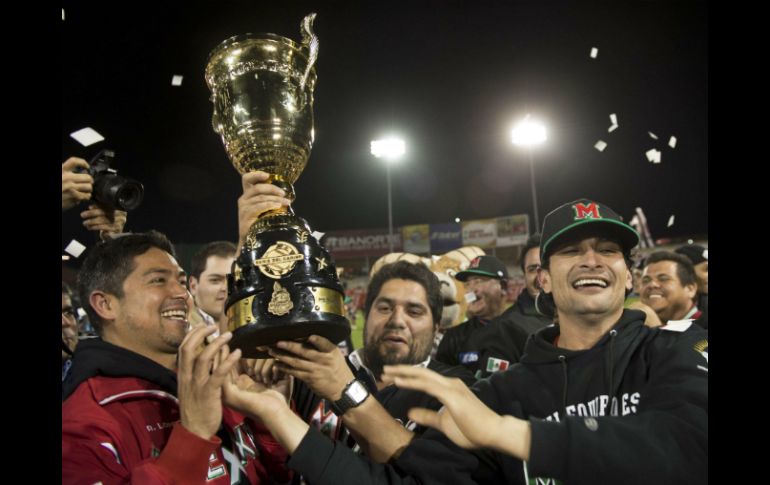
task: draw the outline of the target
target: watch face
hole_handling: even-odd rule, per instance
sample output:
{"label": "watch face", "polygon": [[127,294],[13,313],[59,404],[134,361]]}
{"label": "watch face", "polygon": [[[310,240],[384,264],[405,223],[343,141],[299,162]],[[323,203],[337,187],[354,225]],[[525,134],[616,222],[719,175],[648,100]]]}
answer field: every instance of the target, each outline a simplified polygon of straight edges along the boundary
{"label": "watch face", "polygon": [[368,396],[368,392],[364,386],[359,381],[355,381],[350,387],[347,392],[348,396],[350,396],[356,403],[360,403]]}

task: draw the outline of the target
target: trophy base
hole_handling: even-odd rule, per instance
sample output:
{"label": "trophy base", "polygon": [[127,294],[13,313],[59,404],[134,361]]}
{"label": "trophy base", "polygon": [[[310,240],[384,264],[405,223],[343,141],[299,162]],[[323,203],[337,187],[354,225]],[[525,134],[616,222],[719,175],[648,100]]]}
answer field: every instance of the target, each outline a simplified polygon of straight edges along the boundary
{"label": "trophy base", "polygon": [[241,349],[243,358],[257,359],[270,358],[267,353],[255,349],[259,346],[270,346],[281,340],[303,341],[311,335],[318,335],[326,338],[334,343],[338,343],[346,338],[350,332],[349,323],[345,317],[335,316],[324,322],[309,321],[305,322],[299,321],[277,327],[260,327],[256,325],[250,325],[242,327],[234,331],[232,339],[228,344],[231,349]]}
{"label": "trophy base", "polygon": [[228,297],[225,304],[229,331],[234,332],[230,347],[241,349],[244,358],[266,358],[268,354],[256,350],[256,346],[269,346],[280,340],[302,340],[315,333],[337,343],[349,336],[350,328],[344,305],[344,292],[329,254],[311,234],[306,221],[293,214],[279,214],[252,225],[241,253],[234,263],[232,274],[228,274]]}

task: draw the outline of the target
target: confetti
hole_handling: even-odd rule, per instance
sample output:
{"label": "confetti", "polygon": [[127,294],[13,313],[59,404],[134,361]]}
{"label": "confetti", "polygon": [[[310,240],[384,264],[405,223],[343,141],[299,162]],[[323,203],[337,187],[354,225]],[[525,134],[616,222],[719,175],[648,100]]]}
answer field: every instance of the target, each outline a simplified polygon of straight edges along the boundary
{"label": "confetti", "polygon": [[617,117],[615,113],[614,113],[609,115],[612,125],[618,126]]}
{"label": "confetti", "polygon": [[62,21],[66,20],[65,19],[65,12],[63,8],[62,9]]}
{"label": "confetti", "polygon": [[594,146],[594,148],[601,152],[606,148],[607,144],[607,143],[601,140],[599,140]]}
{"label": "confetti", "polygon": [[318,231],[313,231],[312,235],[316,240],[320,242],[321,238],[326,234]]}
{"label": "confetti", "polygon": [[598,48],[594,47],[593,46],[590,53],[590,57],[592,58],[596,58],[598,54]]}
{"label": "confetti", "polygon": [[681,320],[669,320],[665,326],[660,328],[663,328],[677,332],[683,332],[689,328],[692,324],[693,319],[685,319]]}
{"label": "confetti", "polygon": [[610,133],[619,127],[617,126],[619,125],[613,125],[608,128],[608,132]]}
{"label": "confetti", "polygon": [[78,130],[69,135],[82,145],[86,147],[98,142],[103,141],[104,137],[90,127],[88,127]]}
{"label": "confetti", "polygon": [[648,161],[655,163],[660,163],[661,159],[661,152],[653,148],[647,151],[646,154]]}
{"label": "confetti", "polygon": [[64,251],[69,254],[76,258],[80,256],[86,248],[86,247],[76,240],[73,239],[67,246]]}
{"label": "confetti", "polygon": [[672,149],[675,148],[677,141],[676,137],[672,136],[671,136],[668,144]]}
{"label": "confetti", "polygon": [[671,227],[674,223],[675,216],[673,215],[671,215],[668,221],[667,226],[667,227]]}
{"label": "confetti", "polygon": [[183,78],[183,76],[181,75],[174,75],[171,82],[172,86],[181,86]]}
{"label": "confetti", "polygon": [[467,303],[471,303],[477,300],[476,296],[474,292],[469,292],[465,294],[465,299]]}
{"label": "confetti", "polygon": [[653,133],[648,131],[649,136],[654,139],[657,140],[658,138],[658,136]]}
{"label": "confetti", "polygon": [[70,256],[65,254],[63,254],[62,257],[62,261],[65,261],[70,259]]}

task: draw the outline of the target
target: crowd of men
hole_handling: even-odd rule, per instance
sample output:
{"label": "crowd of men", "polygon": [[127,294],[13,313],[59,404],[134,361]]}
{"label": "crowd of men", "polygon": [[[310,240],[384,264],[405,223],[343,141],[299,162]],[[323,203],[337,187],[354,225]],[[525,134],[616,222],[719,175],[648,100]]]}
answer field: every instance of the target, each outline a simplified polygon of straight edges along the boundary
{"label": "crowd of men", "polygon": [[[90,249],[78,273],[76,294],[98,336],[78,343],[70,288],[62,285],[62,480],[66,484],[169,483],[449,484],[454,483],[703,483],[708,481],[708,432],[707,249],[689,245],[678,252],[656,252],[647,256],[641,277],[640,304],[647,312],[624,306],[633,286],[632,256],[640,237],[608,206],[586,198],[567,203],[546,214],[542,232],[528,240],[520,262],[527,286],[511,308],[503,305],[509,269],[495,256],[480,256],[455,276],[469,288],[468,320],[445,332],[434,358],[430,356],[444,304],[438,279],[425,265],[401,262],[385,265],[371,278],[367,290],[363,347],[345,356],[336,343],[315,335],[302,342],[282,341],[269,348],[267,359],[242,359],[240,350],[231,350],[224,305],[227,294],[225,280],[251,223],[266,211],[290,204],[283,190],[267,182],[267,173],[245,174],[239,204],[239,243],[212,242],[195,255],[187,278],[170,241],[158,231],[122,234],[127,217],[92,206],[82,216],[103,240]],[[89,180],[72,169],[83,161],[71,158],[62,167],[63,210],[89,199]]]}

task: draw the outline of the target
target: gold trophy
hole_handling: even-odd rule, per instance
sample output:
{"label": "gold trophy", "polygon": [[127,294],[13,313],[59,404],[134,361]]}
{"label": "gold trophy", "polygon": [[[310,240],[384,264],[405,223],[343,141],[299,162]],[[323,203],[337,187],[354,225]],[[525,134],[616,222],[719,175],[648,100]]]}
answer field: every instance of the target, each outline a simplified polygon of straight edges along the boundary
{"label": "gold trophy", "polygon": [[[247,34],[228,38],[210,53],[205,74],[214,107],[212,123],[215,132],[221,135],[227,154],[239,174],[260,170],[270,174],[269,181],[285,190],[287,198],[293,201],[295,197],[293,185],[306,166],[313,140],[313,91],[316,80],[314,65],[318,52],[318,39],[311,28],[315,13],[302,19],[302,43],[274,34]],[[350,334],[350,326],[344,311],[344,294],[330,256],[313,235],[307,223],[289,207],[263,213],[250,228],[245,242],[228,278],[228,297],[226,303],[229,330],[233,332],[230,348],[241,348],[244,358],[264,357],[268,354],[256,350],[257,346],[269,345],[279,340],[302,340],[313,333],[338,343]]]}

